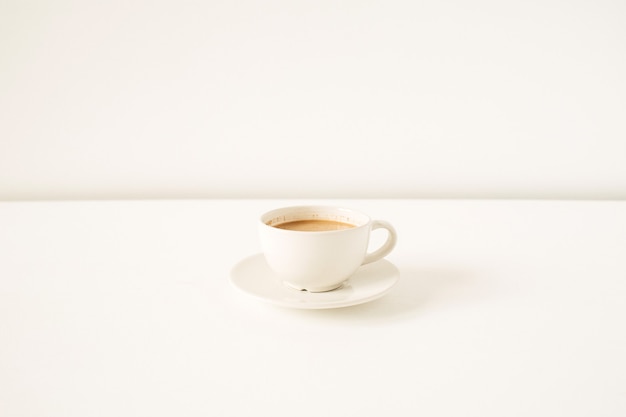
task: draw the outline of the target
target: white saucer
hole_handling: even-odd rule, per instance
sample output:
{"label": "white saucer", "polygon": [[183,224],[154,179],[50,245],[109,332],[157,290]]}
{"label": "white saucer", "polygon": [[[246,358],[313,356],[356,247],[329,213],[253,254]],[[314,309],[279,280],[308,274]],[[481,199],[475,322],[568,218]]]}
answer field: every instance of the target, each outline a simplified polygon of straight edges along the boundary
{"label": "white saucer", "polygon": [[311,293],[290,288],[277,279],[267,264],[263,254],[256,254],[241,261],[233,267],[230,276],[231,283],[239,290],[253,297],[279,306],[304,309],[325,309],[351,306],[371,301],[381,297],[393,287],[399,281],[399,271],[392,263],[386,260],[382,260],[363,266],[348,280],[339,288],[331,291],[319,293]]}

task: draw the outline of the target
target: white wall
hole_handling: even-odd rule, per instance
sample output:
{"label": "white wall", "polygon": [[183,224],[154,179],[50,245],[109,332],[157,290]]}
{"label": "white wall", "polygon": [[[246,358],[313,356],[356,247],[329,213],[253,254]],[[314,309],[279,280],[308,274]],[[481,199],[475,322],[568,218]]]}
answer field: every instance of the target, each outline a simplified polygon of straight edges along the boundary
{"label": "white wall", "polygon": [[626,198],[626,4],[623,0],[451,1],[292,1],[67,1],[1,0],[0,5],[0,199],[59,198],[261,196],[344,197],[357,196]]}

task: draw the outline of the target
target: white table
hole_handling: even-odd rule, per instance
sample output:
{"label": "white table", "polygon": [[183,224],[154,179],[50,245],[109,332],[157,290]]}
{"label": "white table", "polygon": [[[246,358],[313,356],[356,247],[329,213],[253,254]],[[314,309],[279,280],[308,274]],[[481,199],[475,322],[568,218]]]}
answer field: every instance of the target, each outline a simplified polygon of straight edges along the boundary
{"label": "white table", "polygon": [[626,416],[626,202],[351,200],[323,200],[328,204],[343,204],[393,222],[399,233],[399,245],[387,259],[401,270],[401,280],[385,297],[367,304],[333,310],[295,310],[262,303],[235,290],[228,281],[230,268],[243,258],[259,251],[255,224],[261,212],[283,205],[321,201],[250,200],[192,200],[182,201],[76,202],[0,202],[0,416],[433,416]]}

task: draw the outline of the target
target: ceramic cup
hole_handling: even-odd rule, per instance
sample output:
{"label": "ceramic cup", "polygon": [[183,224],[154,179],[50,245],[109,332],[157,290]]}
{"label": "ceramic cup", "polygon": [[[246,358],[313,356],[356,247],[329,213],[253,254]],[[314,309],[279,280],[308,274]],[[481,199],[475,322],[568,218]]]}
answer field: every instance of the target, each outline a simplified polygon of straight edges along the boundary
{"label": "ceramic cup", "polygon": [[[262,215],[259,224],[259,233],[262,249],[267,263],[279,279],[289,286],[299,290],[314,292],[330,291],[339,287],[361,266],[381,259],[392,251],[396,243],[397,235],[392,225],[385,221],[372,219],[362,212],[339,207],[327,206],[297,206],[275,209]],[[345,223],[353,226],[341,230],[307,231],[283,229],[286,223],[303,220],[322,220]],[[387,239],[381,247],[368,253],[370,231],[384,227],[388,233]]]}

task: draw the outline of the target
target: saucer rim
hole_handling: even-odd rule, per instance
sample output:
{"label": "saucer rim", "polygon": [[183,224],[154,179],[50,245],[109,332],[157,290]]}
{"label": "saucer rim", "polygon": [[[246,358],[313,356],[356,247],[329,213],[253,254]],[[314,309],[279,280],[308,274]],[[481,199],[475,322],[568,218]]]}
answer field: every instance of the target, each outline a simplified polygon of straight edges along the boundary
{"label": "saucer rim", "polygon": [[[396,286],[400,279],[400,272],[396,265],[386,259],[382,259],[371,264],[372,266],[380,263],[384,263],[386,267],[393,268],[393,281],[380,291],[374,292],[367,296],[358,299],[333,301],[302,304],[295,302],[289,302],[282,299],[270,298],[260,295],[237,284],[233,278],[234,273],[236,269],[247,262],[253,262],[258,259],[262,259],[263,253],[257,253],[241,259],[230,269],[229,276],[229,281],[232,287],[250,297],[268,304],[281,307],[298,309],[303,310],[317,310],[343,308],[368,303],[382,297],[388,293],[392,288]],[[309,292],[309,297],[314,298],[317,296],[322,297],[325,292],[317,293]],[[332,291],[341,291],[343,285],[337,289]],[[350,282],[350,278],[346,282]]]}

